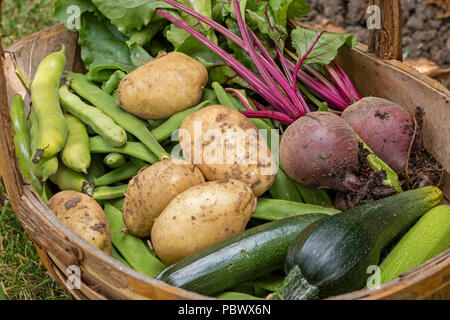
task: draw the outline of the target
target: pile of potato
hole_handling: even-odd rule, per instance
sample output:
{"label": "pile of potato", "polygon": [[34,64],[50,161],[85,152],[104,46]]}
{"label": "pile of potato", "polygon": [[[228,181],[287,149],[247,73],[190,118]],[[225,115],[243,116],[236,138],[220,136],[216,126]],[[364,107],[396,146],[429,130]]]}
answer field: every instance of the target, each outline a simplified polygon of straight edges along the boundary
{"label": "pile of potato", "polygon": [[[192,254],[244,231],[257,205],[257,198],[269,189],[275,181],[276,171],[265,173],[263,169],[278,167],[265,140],[259,137],[257,127],[237,110],[221,105],[210,105],[186,116],[179,127],[179,138],[184,160],[162,157],[160,161],[143,168],[129,181],[123,204],[123,221],[129,234],[142,238],[149,238],[158,258],[168,266]],[[206,70],[199,62],[183,54],[174,52],[163,55],[135,70],[122,79],[117,90],[117,96],[124,111],[144,119],[157,119],[166,118],[197,105],[201,100],[208,77]],[[72,190],[59,192],[50,199],[49,206],[61,220],[86,240],[106,253],[111,253],[111,232],[103,209],[94,199],[85,194]],[[194,136],[200,134],[202,138],[200,144],[194,143]],[[197,132],[199,122],[201,130]],[[246,138],[242,142],[243,133]]]}

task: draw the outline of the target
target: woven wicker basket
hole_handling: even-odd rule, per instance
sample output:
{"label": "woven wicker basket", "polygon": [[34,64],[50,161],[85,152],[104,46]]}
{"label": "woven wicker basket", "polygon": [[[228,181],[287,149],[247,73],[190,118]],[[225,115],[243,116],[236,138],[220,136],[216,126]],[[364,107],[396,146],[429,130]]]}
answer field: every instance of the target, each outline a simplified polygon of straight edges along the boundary
{"label": "woven wicker basket", "polygon": [[[39,62],[49,53],[60,49],[62,43],[66,46],[67,70],[82,71],[83,67],[77,42],[77,34],[67,31],[62,24],[41,31],[17,42],[3,52],[0,64],[0,93],[0,167],[4,183],[13,208],[26,231],[33,241],[43,264],[54,278],[58,281],[78,299],[209,299],[195,293],[189,292],[150,278],[125,266],[86,242],[71,230],[61,223],[42,201],[30,185],[24,182],[17,168],[9,113],[9,106],[14,93],[21,93],[25,98],[29,107],[29,95],[15,73],[14,64],[14,57],[27,78],[32,79]],[[369,53],[366,46],[360,44],[354,49],[342,49],[338,58],[339,62],[352,78],[362,96],[372,95],[386,98],[396,102],[413,111],[416,106],[421,106],[425,112],[424,122],[425,146],[446,168],[450,168],[450,94],[444,87],[398,61],[392,60],[383,60]],[[334,299],[399,299],[450,298],[450,249],[376,290],[362,290],[336,297]],[[79,265],[81,272],[81,289],[72,289],[67,284],[68,266]],[[447,200],[450,199],[450,173],[447,169],[442,188]]]}

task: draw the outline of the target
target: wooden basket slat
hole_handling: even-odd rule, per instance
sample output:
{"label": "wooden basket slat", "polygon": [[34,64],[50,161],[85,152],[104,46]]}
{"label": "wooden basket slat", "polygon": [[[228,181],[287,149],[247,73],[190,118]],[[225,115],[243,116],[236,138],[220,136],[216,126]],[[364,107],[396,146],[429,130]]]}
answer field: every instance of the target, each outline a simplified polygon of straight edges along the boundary
{"label": "wooden basket slat", "polygon": [[[58,220],[54,214],[45,206],[29,185],[24,186],[16,165],[9,118],[8,102],[15,92],[27,93],[22,84],[18,81],[13,69],[11,56],[7,55],[0,63],[8,64],[5,70],[7,76],[6,87],[0,84],[0,106],[1,122],[0,152],[6,152],[0,158],[0,164],[12,205],[27,232],[36,243],[43,264],[60,283],[66,287],[67,266],[75,264],[80,266],[82,273],[82,289],[73,292],[74,296],[80,299],[206,299],[206,297],[177,288],[172,287],[160,281],[155,280],[125,266],[86,242]],[[372,92],[367,82],[374,78],[359,74],[357,68],[364,66],[381,74],[386,91],[380,86],[374,92],[400,103],[405,102],[408,108],[413,108],[413,104],[407,103],[405,94],[415,96],[415,92],[389,90],[388,83],[398,84],[402,77],[413,87],[426,87],[419,94],[429,93],[433,96],[431,108],[443,103],[438,101],[439,97],[448,99],[449,94],[435,83],[422,78],[411,70],[406,70],[403,64],[396,65],[393,61],[382,61],[367,52],[363,46],[352,50],[341,50],[339,61],[355,80],[358,90],[365,95]],[[363,290],[336,297],[340,299],[377,299],[407,297],[424,298],[429,294],[438,291],[449,284],[450,250],[422,265],[400,278],[383,285],[380,290],[373,291]],[[43,57],[50,52],[60,49],[60,43],[65,43],[67,50],[68,70],[82,70],[82,65],[79,58],[79,48],[76,44],[76,34],[66,31],[63,25],[57,25],[22,40],[12,46],[7,50],[21,52],[17,60],[21,68],[27,68],[26,50],[30,49],[35,41],[34,51],[39,47],[43,52],[38,55]],[[436,146],[434,142],[442,143],[441,136],[435,137],[432,131],[426,141],[427,146],[437,158],[450,161],[450,157],[442,154],[444,149]],[[448,197],[450,193],[447,187],[444,191]],[[434,130],[427,122],[427,130]],[[32,74],[36,66],[33,61]],[[447,130],[445,123],[441,130]],[[353,62],[346,64],[349,59]]]}

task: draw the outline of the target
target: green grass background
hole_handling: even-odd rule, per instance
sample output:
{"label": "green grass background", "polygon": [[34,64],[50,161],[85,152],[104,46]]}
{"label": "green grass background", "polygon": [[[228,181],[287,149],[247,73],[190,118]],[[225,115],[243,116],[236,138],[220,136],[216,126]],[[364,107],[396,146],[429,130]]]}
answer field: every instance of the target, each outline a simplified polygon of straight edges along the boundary
{"label": "green grass background", "polygon": [[[32,242],[25,232],[20,223],[12,211],[2,185],[0,183],[0,192],[3,196],[4,207],[0,205],[0,300],[65,300],[73,298],[57,282],[53,280],[42,265]],[[0,31],[2,38],[2,45],[5,47],[22,38],[55,23],[53,16],[53,0],[4,0]]]}

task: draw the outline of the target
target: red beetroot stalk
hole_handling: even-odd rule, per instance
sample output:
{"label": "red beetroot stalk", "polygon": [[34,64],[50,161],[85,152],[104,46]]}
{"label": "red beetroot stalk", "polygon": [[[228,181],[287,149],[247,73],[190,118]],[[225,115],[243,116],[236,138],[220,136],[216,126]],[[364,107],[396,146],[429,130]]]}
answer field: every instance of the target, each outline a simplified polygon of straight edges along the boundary
{"label": "red beetroot stalk", "polygon": [[[244,41],[224,27],[212,20],[207,18],[193,10],[182,5],[173,0],[164,0],[165,2],[186,13],[198,19],[213,28],[217,31],[221,33],[226,37],[248,52],[250,51],[245,44]],[[258,60],[264,64],[264,65],[277,80],[282,86],[286,80],[280,73],[272,64],[262,57]],[[276,108],[287,112],[286,108],[279,104],[269,100],[265,96],[261,95],[271,104]],[[267,56],[268,54],[263,46],[260,49],[265,52],[264,56]],[[304,106],[307,108],[306,102],[304,102]],[[162,12],[158,8],[157,12]],[[163,16],[167,17],[167,14],[163,14]],[[209,41],[208,38],[204,40]],[[280,98],[284,100],[283,96]],[[306,110],[309,111],[309,109]]]}
{"label": "red beetroot stalk", "polygon": [[270,110],[266,111],[241,111],[241,113],[247,117],[252,118],[270,118],[276,120],[277,120],[286,124],[290,124],[294,122],[294,120],[285,114],[276,111]]}
{"label": "red beetroot stalk", "polygon": [[349,89],[350,92],[354,99],[353,102],[355,102],[361,100],[361,98],[353,84],[353,83],[345,71],[334,61],[333,60],[332,64],[337,71],[344,82]]}
{"label": "red beetroot stalk", "polygon": [[325,66],[327,70],[331,77],[345,97],[348,103],[348,104],[352,104],[353,96],[348,92],[348,88],[347,88],[345,83],[344,82],[341,78],[339,74],[331,64]]}
{"label": "red beetroot stalk", "polygon": [[[235,9],[236,18],[240,29],[242,38],[253,61],[269,88],[278,94],[284,95],[279,88],[270,75],[258,56],[249,35],[247,26],[244,21],[241,13],[240,6],[238,0],[233,0],[233,4]],[[303,114],[301,113],[305,113],[305,109],[298,103],[293,98],[291,103],[288,99],[284,99],[286,107],[289,111],[290,116],[297,118]],[[291,97],[291,90],[288,89],[286,93]],[[294,91],[293,95],[296,96]],[[302,108],[299,110],[297,109]]]}
{"label": "red beetroot stalk", "polygon": [[155,11],[170,21],[187,31],[228,63],[233,70],[252,86],[253,90],[262,96],[267,101],[275,107],[285,111],[284,106],[280,105],[279,100],[266,86],[265,84],[261,82],[255,74],[250,70],[241,65],[238,61],[222,49],[216,45],[196,30],[186,23],[159,9]]}
{"label": "red beetroot stalk", "polygon": [[[337,107],[341,110],[343,110],[350,104],[340,96],[338,96],[327,87],[319,82],[308,74],[300,69],[297,75],[298,79],[308,87],[312,91],[324,100],[329,101],[333,105]],[[296,66],[290,61],[288,61],[289,68],[293,70]]]}
{"label": "red beetroot stalk", "polygon": [[[268,14],[268,3],[265,7],[265,14],[267,22],[275,40],[274,41],[278,56],[286,74],[285,75],[288,83],[291,82],[292,93],[289,89],[285,90],[288,93],[295,104],[298,107],[303,111],[303,114],[310,112],[309,108],[300,91],[296,85],[296,78],[294,77],[290,78],[290,74],[287,65],[285,57],[281,49],[278,44],[279,39],[277,39],[275,31],[270,21],[270,18]],[[282,79],[286,79],[283,76]]]}
{"label": "red beetroot stalk", "polygon": [[236,96],[237,96],[240,101],[241,101],[248,111],[255,111],[250,105],[238,91],[232,88],[226,88],[225,91],[231,93],[232,93]]}

